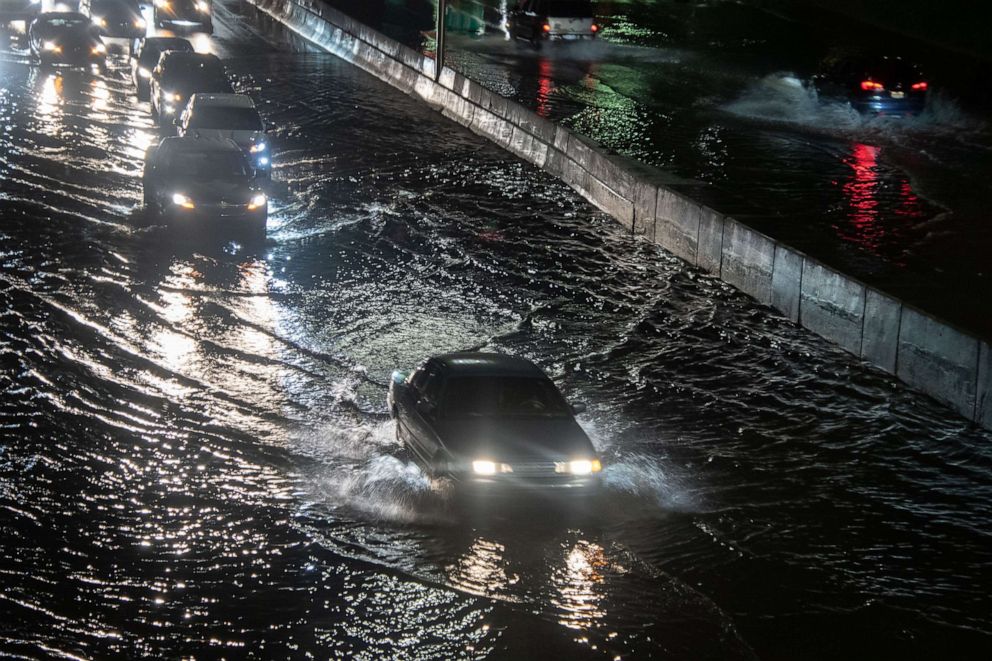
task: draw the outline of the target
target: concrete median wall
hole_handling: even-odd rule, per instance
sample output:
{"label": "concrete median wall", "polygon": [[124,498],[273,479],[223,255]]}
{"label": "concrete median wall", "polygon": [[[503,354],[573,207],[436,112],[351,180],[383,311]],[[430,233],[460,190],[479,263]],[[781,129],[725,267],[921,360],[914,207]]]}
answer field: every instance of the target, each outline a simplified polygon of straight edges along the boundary
{"label": "concrete median wall", "polygon": [[692,200],[662,184],[659,174],[640,164],[612,155],[589,139],[542,118],[522,106],[445,67],[435,81],[435,60],[384,36],[319,0],[248,0],[298,34],[412,96],[419,98],[452,120],[485,137],[523,159],[555,175],[638,235],[658,244],[692,264],[719,277],[791,319],[942,402],[970,420],[992,430],[992,355],[989,344],[825,265],[739,222]]}

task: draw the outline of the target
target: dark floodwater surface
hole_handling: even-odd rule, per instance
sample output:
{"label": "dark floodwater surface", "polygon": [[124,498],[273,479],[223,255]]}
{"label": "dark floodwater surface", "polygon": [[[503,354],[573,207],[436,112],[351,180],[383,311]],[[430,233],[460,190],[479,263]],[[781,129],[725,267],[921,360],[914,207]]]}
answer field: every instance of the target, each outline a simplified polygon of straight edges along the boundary
{"label": "dark floodwater surface", "polygon": [[[119,60],[107,75],[43,71],[31,65],[17,37],[0,54],[0,653],[17,658],[444,658],[767,659],[988,658],[992,645],[989,587],[992,438],[645,242],[633,239],[563,186],[331,56],[303,52],[240,4],[225,1],[212,45],[273,125],[276,169],[269,240],[257,248],[148,225],[140,209],[141,154],[156,137],[146,105],[137,103]],[[383,402],[389,373],[437,352],[474,347],[523,354],[545,367],[570,398],[590,404],[582,420],[607,460],[605,494],[585,510],[540,504],[466,513],[445,485],[422,476],[397,448]]]}
{"label": "dark floodwater surface", "polygon": [[[857,277],[976,332],[992,338],[992,317],[986,307],[992,293],[992,226],[987,219],[992,200],[992,128],[987,119],[992,100],[988,93],[988,64],[794,2],[771,0],[604,0],[594,3],[602,30],[596,42],[546,44],[540,49],[508,40],[503,25],[511,0],[449,0],[447,63],[484,85],[615,150],[662,169],[669,185]],[[861,116],[845,100],[818,96],[810,77],[822,64],[864,50],[905,56],[921,65],[933,89],[926,111],[917,117]],[[325,0],[414,47],[433,53],[433,4],[422,0]]]}

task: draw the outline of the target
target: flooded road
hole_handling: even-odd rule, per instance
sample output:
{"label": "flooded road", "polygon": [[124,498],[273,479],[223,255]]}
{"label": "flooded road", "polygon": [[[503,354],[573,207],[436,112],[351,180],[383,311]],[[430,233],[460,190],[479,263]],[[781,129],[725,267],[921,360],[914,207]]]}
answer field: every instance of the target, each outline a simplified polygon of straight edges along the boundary
{"label": "flooded road", "polygon": [[[223,57],[239,90],[253,95],[273,132],[275,186],[268,242],[254,249],[215,237],[186,236],[146,223],[141,207],[141,155],[157,136],[146,105],[137,103],[119,60],[106,76],[38,70],[14,37],[0,55],[0,651],[23,658],[504,658],[683,659],[986,658],[992,647],[989,589],[992,435],[976,431],[943,409],[617,227],[564,186],[329,55],[309,52],[242,4],[229,0],[216,10],[217,36],[197,43]],[[431,353],[477,347],[529,356],[548,371],[570,399],[590,405],[580,420],[604,456],[607,489],[587,510],[536,503],[466,513],[446,484],[423,477],[397,446],[384,402],[390,370],[411,367]]]}
{"label": "flooded road", "polygon": [[[540,48],[509,39],[504,26],[512,0],[449,0],[447,62],[468,77],[618,152],[657,167],[668,174],[669,185],[839,269],[982,335],[992,336],[992,320],[984,304],[992,294],[988,255],[992,250],[992,231],[986,217],[992,195],[985,181],[992,170],[992,127],[987,120],[992,101],[986,83],[988,64],[839,16],[802,7],[803,3],[760,0],[623,0],[594,2],[601,30],[596,41],[549,43]],[[917,117],[866,116],[854,112],[846,100],[818,95],[811,78],[824,61],[842,61],[864,51],[901,55],[920,65],[932,84],[927,110]],[[413,47],[433,53],[433,2],[411,0],[403,3],[326,0]]]}

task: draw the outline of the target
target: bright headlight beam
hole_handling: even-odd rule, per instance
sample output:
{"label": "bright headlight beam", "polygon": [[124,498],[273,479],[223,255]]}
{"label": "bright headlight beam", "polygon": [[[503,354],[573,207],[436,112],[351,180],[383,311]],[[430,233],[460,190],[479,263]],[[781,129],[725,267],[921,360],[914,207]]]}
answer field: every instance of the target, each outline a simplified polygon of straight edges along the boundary
{"label": "bright headlight beam", "polygon": [[474,473],[481,475],[494,475],[496,472],[496,466],[495,462],[486,460],[476,460],[478,461],[473,461],[472,466]]}
{"label": "bright headlight beam", "polygon": [[264,151],[267,147],[266,143],[262,142],[254,144],[250,147],[250,153],[258,153]]}
{"label": "bright headlight beam", "polygon": [[172,201],[174,205],[179,206],[186,209],[191,209],[195,208],[195,204],[193,202],[189,197],[184,194],[180,193],[175,193],[172,197]]}
{"label": "bright headlight beam", "polygon": [[259,193],[252,197],[248,205],[248,209],[253,211],[262,207],[267,204],[267,197],[263,194]]}

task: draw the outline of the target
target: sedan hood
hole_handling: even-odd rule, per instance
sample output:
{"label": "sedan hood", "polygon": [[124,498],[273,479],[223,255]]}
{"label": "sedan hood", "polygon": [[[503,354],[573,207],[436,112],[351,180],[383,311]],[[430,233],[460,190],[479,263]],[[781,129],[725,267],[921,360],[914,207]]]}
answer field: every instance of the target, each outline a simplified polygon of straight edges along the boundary
{"label": "sedan hood", "polygon": [[445,444],[454,455],[469,460],[482,457],[500,461],[548,462],[595,456],[595,451],[588,437],[573,418],[471,418],[438,421],[436,428]]}
{"label": "sedan hood", "polygon": [[185,194],[195,201],[208,202],[222,202],[241,204],[247,204],[254,193],[249,184],[247,178],[240,180],[195,180],[184,177],[170,179],[167,188],[172,192]]}

